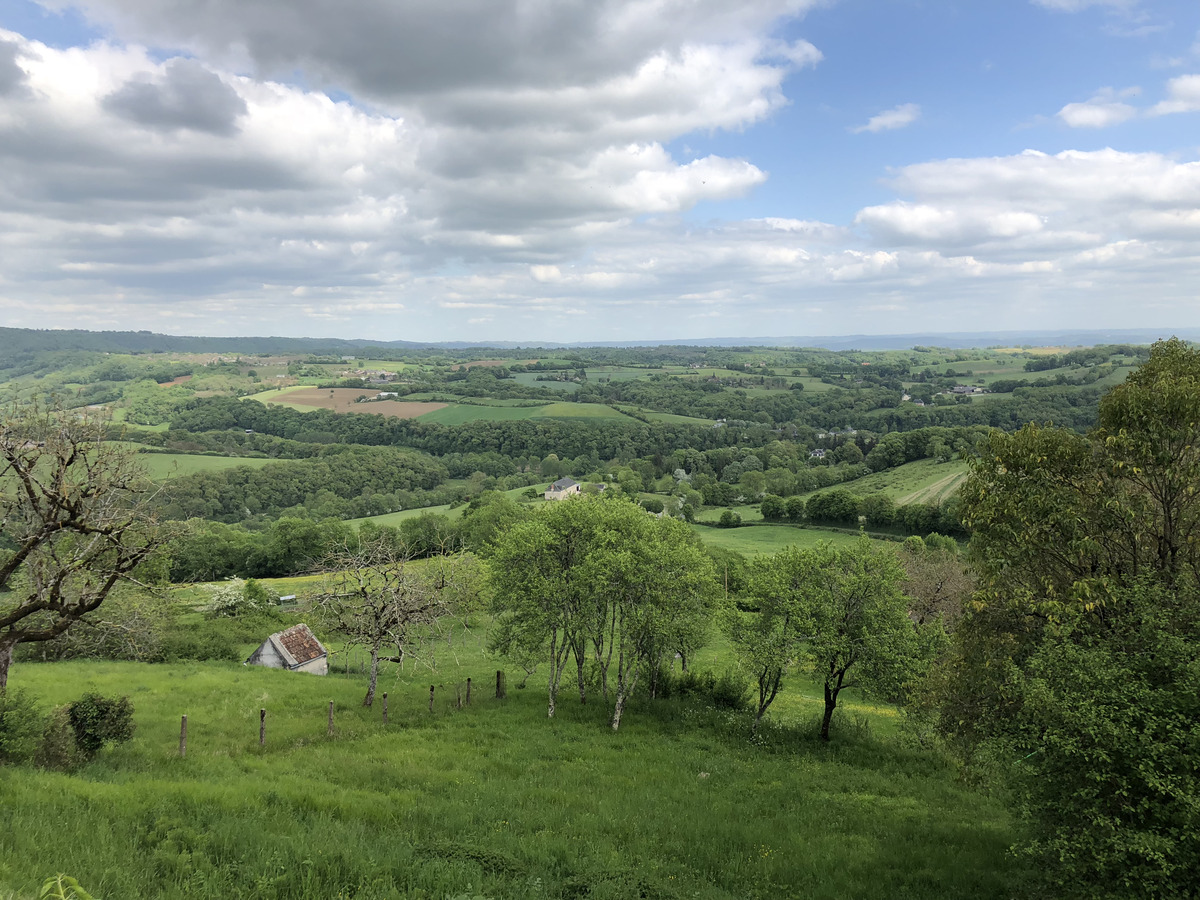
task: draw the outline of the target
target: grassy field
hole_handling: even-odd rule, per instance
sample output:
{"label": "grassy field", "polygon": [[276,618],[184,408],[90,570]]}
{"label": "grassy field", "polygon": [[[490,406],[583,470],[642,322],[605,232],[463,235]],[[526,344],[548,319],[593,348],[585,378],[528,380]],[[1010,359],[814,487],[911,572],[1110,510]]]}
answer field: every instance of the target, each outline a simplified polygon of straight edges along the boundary
{"label": "grassy field", "polygon": [[454,404],[422,416],[422,421],[445,425],[457,425],[481,421],[508,421],[529,419],[539,415],[543,407],[483,406]]}
{"label": "grassy field", "polygon": [[764,553],[770,554],[790,546],[811,547],[826,541],[836,546],[850,546],[858,539],[849,533],[828,531],[815,527],[802,527],[783,524],[745,526],[734,528],[722,528],[696,524],[693,529],[705,544],[736,551],[748,556]]}
{"label": "grassy field", "polygon": [[967,463],[963,460],[953,460],[943,463],[928,459],[905,464],[892,469],[866,476],[834,487],[843,487],[857,495],[880,493],[890,496],[898,504],[946,499],[955,491],[967,473]]}
{"label": "grassy field", "polygon": [[[45,876],[64,871],[103,898],[356,898],[360,900],[525,900],[531,898],[758,900],[781,898],[998,898],[1010,896],[1015,864],[1004,853],[1016,835],[1000,803],[958,786],[949,767],[896,738],[893,711],[851,701],[835,720],[833,744],[815,741],[810,721],[820,705],[808,681],[789,683],[759,740],[748,740],[748,716],[677,699],[637,701],[628,709],[619,734],[606,728],[607,708],[597,697],[583,707],[564,690],[555,720],[545,719],[544,677],[518,690],[519,671],[509,671],[509,698],[499,702],[490,695],[497,663],[482,652],[482,631],[442,652],[438,670],[387,671],[379,688],[389,692],[389,726],[381,722],[381,706],[362,708],[363,680],[357,673],[323,678],[223,663],[168,665],[91,662],[16,665],[10,684],[46,704],[64,703],[90,690],[132,697],[137,727],[133,742],[107,750],[74,776],[26,768],[5,770],[0,782],[0,897],[32,898]],[[468,676],[475,685],[472,704],[460,710],[451,701]],[[179,723],[188,714],[188,756],[178,755]],[[266,747],[258,747],[259,708],[267,710]],[[693,667],[727,657],[720,645]],[[334,702],[334,734],[325,734],[329,701]],[[429,684],[436,685],[434,711],[428,710]]]}
{"label": "grassy field", "polygon": [[198,472],[221,471],[239,466],[260,467],[274,461],[269,459],[168,453],[142,453],[136,457],[138,463],[144,466],[152,479],[158,481]]}
{"label": "grassy field", "polygon": [[649,412],[643,412],[644,417],[653,422],[662,422],[680,424],[712,425],[714,420],[710,419],[691,417],[667,413]]}
{"label": "grassy field", "polygon": [[504,421],[549,418],[628,419],[625,415],[610,407],[602,404],[582,404],[562,402],[534,406],[518,407],[514,406],[454,404],[421,416],[422,421],[448,425],[456,425],[481,421]]}

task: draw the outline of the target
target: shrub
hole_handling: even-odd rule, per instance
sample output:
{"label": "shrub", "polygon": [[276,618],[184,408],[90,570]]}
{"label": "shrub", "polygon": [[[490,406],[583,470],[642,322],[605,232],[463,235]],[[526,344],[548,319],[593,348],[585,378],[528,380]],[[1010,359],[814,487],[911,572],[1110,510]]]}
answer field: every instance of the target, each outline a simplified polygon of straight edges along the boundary
{"label": "shrub", "polygon": [[262,586],[255,579],[245,580],[238,578],[233,578],[213,590],[213,598],[207,610],[212,617],[236,617],[268,610],[274,605],[274,601]]}
{"label": "shrub", "polygon": [[81,755],[77,746],[74,729],[70,717],[70,710],[68,706],[60,706],[52,710],[45,723],[35,760],[36,764],[44,768],[62,771],[71,771],[81,762]]}
{"label": "shrub", "polygon": [[718,522],[719,527],[727,528],[731,528],[740,526],[742,521],[740,515],[726,508],[722,513]]}
{"label": "shrub", "polygon": [[23,762],[34,757],[45,722],[44,718],[32,701],[21,691],[12,690],[0,695],[0,764]]}
{"label": "shrub", "polygon": [[164,640],[162,646],[162,657],[169,662],[188,660],[205,661],[209,660],[228,661],[237,661],[240,656],[237,646],[224,634],[212,633],[198,633],[191,631],[178,631],[168,635]]}
{"label": "shrub", "polygon": [[132,704],[128,697],[116,698],[106,698],[97,694],[90,693],[68,706],[68,713],[78,749],[85,760],[95,756],[105,744],[127,742],[132,737],[134,729]]}
{"label": "shrub", "polygon": [[666,671],[661,674],[658,689],[660,697],[668,697],[674,694],[693,697],[707,701],[718,707],[737,710],[748,709],[750,705],[751,687],[749,680],[728,669],[719,676],[710,670],[682,672],[677,678]]}

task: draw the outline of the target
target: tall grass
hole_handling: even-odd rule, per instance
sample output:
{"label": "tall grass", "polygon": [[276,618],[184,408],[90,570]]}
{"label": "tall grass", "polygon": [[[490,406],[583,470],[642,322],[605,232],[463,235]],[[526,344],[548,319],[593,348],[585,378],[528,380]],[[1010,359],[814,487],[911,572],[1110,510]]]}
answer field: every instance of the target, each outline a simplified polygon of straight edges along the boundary
{"label": "tall grass", "polygon": [[[495,665],[468,641],[433,674],[421,669],[385,676],[390,724],[360,705],[364,687],[358,676],[321,678],[227,664],[21,663],[11,682],[52,705],[92,691],[133,697],[137,734],[72,776],[26,768],[0,769],[0,886],[32,897],[46,875],[66,871],[101,898],[252,897],[281,898],[780,898],[1002,897],[1017,874],[1004,854],[1014,835],[999,804],[959,786],[943,762],[901,745],[871,710],[827,747],[814,738],[802,699],[751,744],[743,715],[677,699],[638,702],[614,735],[602,703],[564,702],[549,722],[536,677],[521,691],[510,672],[508,700],[491,697]],[[456,709],[454,689],[472,676],[473,704]],[[188,756],[178,756],[179,716],[188,714]],[[259,708],[268,709],[266,748],[258,748]],[[325,735],[328,700],[335,702],[335,734]],[[434,712],[427,709],[430,683],[437,686]]]}

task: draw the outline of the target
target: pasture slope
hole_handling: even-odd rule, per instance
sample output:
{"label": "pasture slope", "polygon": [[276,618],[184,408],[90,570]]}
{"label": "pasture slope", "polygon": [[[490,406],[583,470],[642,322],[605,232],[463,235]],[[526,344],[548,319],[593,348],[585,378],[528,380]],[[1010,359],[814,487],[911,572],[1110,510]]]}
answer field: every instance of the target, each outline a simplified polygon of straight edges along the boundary
{"label": "pasture slope", "polygon": [[[634,897],[713,900],[942,898],[960,900],[1008,897],[1018,865],[1004,852],[1016,835],[1001,802],[961,787],[949,766],[899,740],[893,711],[851,701],[835,721],[835,741],[822,747],[808,722],[821,703],[806,681],[789,682],[758,741],[748,740],[749,716],[690,699],[637,700],[615,734],[607,726],[607,705],[596,696],[582,706],[564,690],[555,720],[545,720],[545,677],[518,688],[522,671],[510,669],[507,701],[491,696],[498,662],[483,653],[486,629],[481,627],[438,652],[438,670],[385,671],[380,688],[389,692],[389,724],[360,704],[365,685],[357,672],[321,678],[225,663],[146,664],[106,662],[18,663],[11,685],[44,705],[65,703],[88,690],[132,697],[137,728],[131,743],[110,748],[73,776],[30,768],[5,771],[0,783],[0,897],[32,898],[48,874],[68,872],[96,896],[121,900],[249,897],[378,900],[623,900]],[[718,644],[692,667],[721,666],[729,657]],[[453,697],[471,676],[472,703],[458,710]],[[187,757],[178,756],[180,715],[188,714]],[[259,709],[267,709],[265,748],[258,747]],[[326,735],[329,702],[334,702],[334,732]]]}

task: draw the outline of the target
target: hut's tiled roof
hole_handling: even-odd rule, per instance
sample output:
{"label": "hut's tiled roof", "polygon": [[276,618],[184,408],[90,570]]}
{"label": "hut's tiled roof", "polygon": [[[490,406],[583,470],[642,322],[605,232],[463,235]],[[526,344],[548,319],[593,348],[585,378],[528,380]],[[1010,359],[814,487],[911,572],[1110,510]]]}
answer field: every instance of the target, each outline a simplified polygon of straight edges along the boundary
{"label": "hut's tiled roof", "polygon": [[307,625],[302,623],[271,636],[293,659],[295,665],[300,665],[325,655],[326,651],[309,629]]}

